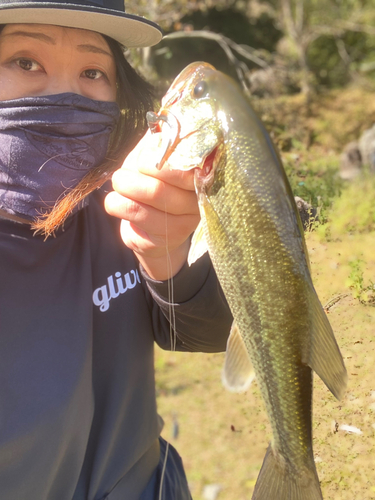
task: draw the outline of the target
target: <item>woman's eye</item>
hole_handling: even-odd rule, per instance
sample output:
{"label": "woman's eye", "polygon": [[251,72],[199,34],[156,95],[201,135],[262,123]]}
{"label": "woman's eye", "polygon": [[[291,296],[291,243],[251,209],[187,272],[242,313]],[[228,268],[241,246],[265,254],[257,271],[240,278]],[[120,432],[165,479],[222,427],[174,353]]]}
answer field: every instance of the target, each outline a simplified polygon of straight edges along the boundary
{"label": "woman's eye", "polygon": [[89,69],[84,71],[84,75],[85,77],[93,80],[98,79],[105,75],[102,71],[95,69]]}
{"label": "woman's eye", "polygon": [[20,58],[16,60],[16,64],[22,69],[26,71],[36,71],[40,69],[40,65],[37,62],[30,59],[22,58]]}

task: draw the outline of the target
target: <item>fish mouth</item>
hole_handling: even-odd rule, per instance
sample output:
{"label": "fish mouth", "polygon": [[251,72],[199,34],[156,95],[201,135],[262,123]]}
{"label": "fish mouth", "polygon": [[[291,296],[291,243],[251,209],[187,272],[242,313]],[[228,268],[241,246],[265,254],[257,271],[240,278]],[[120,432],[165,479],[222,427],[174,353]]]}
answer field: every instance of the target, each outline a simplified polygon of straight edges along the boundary
{"label": "fish mouth", "polygon": [[[179,120],[169,109],[163,109],[157,114],[153,112],[148,112],[146,116],[149,129],[152,134],[161,133],[162,141],[161,150],[155,165],[159,171],[168,160],[177,145],[185,139],[199,133],[200,129],[196,130],[191,130],[185,137],[180,137],[181,127]],[[215,171],[222,153],[223,138],[219,138],[218,142],[209,153],[204,156],[200,164],[196,164],[185,170],[195,169],[195,176],[199,185],[203,184],[208,185],[212,184]],[[166,129],[162,128],[164,125],[168,127]]]}

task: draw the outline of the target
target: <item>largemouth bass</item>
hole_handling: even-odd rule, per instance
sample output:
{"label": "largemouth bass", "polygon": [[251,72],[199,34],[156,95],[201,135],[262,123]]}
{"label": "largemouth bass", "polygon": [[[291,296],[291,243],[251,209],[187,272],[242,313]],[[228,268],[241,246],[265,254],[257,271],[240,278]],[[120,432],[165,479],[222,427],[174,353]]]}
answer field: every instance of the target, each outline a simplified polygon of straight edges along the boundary
{"label": "largemouth bass", "polygon": [[273,439],[268,449],[254,491],[253,500],[316,500],[322,498],[312,447],[312,369],[316,372],[335,396],[340,399],[346,386],[346,370],[330,325],[313,286],[302,226],[292,192],[279,157],[263,125],[237,86],[231,79],[205,63],[194,63],[183,70],[173,83],[163,100],[159,114],[148,114],[150,127],[165,137],[163,150],[158,162],[159,168],[195,169],[195,183],[202,221],[193,237],[191,253],[193,261],[207,249],[235,320],[228,341],[223,377],[224,385],[231,390],[240,391],[248,388],[255,375],[259,384],[273,432]]}

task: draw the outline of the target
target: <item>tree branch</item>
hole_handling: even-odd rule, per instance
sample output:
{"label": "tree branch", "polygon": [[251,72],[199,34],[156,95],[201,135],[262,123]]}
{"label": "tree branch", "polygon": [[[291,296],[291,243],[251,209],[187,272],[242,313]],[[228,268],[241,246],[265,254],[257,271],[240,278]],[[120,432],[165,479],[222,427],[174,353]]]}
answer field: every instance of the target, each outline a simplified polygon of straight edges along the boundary
{"label": "tree branch", "polygon": [[371,35],[375,35],[375,28],[371,26],[363,24],[347,21],[342,20],[337,23],[337,25],[342,27],[342,28],[347,30],[366,33]]}
{"label": "tree branch", "polygon": [[164,40],[167,40],[181,38],[203,38],[215,41],[223,50],[231,63],[235,68],[238,77],[245,91],[249,93],[249,89],[244,76],[247,68],[234,54],[233,51],[237,52],[239,55],[263,68],[267,68],[270,66],[262,59],[251,52],[255,49],[245,45],[239,45],[223,35],[203,30],[198,31],[180,31],[169,34],[164,37]]}

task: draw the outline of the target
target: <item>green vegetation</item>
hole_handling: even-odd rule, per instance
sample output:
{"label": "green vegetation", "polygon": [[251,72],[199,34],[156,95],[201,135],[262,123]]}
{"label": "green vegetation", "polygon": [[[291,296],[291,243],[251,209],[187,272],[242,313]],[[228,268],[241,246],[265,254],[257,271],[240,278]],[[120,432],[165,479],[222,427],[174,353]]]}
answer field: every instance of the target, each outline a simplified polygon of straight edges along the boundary
{"label": "green vegetation", "polygon": [[296,168],[293,156],[293,154],[285,158],[284,166],[292,188],[294,195],[300,197],[318,209],[319,224],[327,223],[328,211],[332,204],[334,199],[340,196],[344,184],[338,175],[338,158],[333,158],[327,163],[326,159],[318,158]]}
{"label": "green vegetation", "polygon": [[363,267],[365,263],[362,259],[356,259],[349,262],[349,264],[351,271],[347,280],[346,285],[352,290],[352,294],[354,298],[359,299],[360,302],[366,304],[373,304],[375,301],[375,283],[370,280],[369,284],[365,284]]}
{"label": "green vegetation", "polygon": [[348,185],[339,198],[335,199],[331,215],[331,235],[338,237],[342,234],[347,232],[352,234],[357,233],[371,232],[375,230],[375,179],[373,175],[364,175],[356,179]]}
{"label": "green vegetation", "polygon": [[[170,0],[166,2],[142,0],[127,0],[127,12],[141,14],[159,23],[167,34],[178,32],[185,38],[165,40],[152,50],[141,50],[143,56],[138,60],[141,71],[147,75],[151,75],[150,66],[154,69],[154,82],[159,85],[161,79],[171,79],[187,64],[195,60],[204,60],[215,65],[222,71],[235,75],[239,71],[252,89],[252,72],[258,69],[271,68],[274,72],[273,81],[261,86],[260,92],[274,94],[301,92],[305,94],[315,93],[328,88],[342,87],[353,81],[374,85],[375,69],[375,14],[373,0],[215,0],[193,0]],[[206,36],[207,32],[219,34],[222,38],[214,42]]]}

